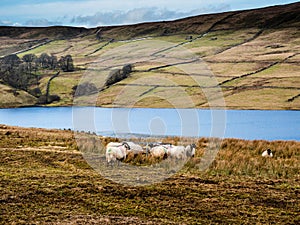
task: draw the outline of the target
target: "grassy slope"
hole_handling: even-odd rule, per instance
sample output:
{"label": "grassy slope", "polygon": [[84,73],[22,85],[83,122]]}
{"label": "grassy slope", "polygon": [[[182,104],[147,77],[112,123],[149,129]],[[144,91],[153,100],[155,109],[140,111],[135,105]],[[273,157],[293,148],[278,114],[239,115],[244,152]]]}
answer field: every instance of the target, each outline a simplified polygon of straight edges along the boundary
{"label": "grassy slope", "polygon": [[[159,40],[166,41],[175,45],[181,43],[186,42],[183,46],[202,58],[213,74],[222,89],[227,108],[242,109],[300,109],[299,100],[296,96],[300,95],[299,56],[300,51],[299,18],[299,3],[255,10],[232,12],[195,17],[169,22],[149,23],[126,26],[110,27],[101,28],[102,41],[97,40],[95,33],[97,29],[85,29],[59,28],[55,29],[49,28],[31,29],[1,28],[4,35],[0,40],[2,53],[10,53],[18,46],[22,49],[26,48],[26,44],[20,45],[23,42],[43,40],[46,36],[51,42],[31,50],[20,53],[19,56],[29,53],[39,54],[46,52],[59,56],[71,54],[77,67],[83,69],[76,72],[64,74],[62,78],[58,78],[53,82],[50,93],[61,95],[62,100],[52,105],[72,105],[72,86],[78,82],[79,77],[90,73],[89,69],[96,68],[104,55],[110,53],[114,48],[134,43],[144,43],[145,40],[135,41],[136,38],[145,37],[152,41]],[[115,101],[122,89],[129,92],[124,94],[134,102],[139,102],[134,106],[141,107],[170,107],[168,101],[175,101],[184,108],[187,97],[193,102],[193,107],[208,107],[207,99],[200,88],[193,85],[189,78],[185,78],[175,66],[149,72],[139,70],[154,67],[148,63],[142,66],[136,65],[136,70],[131,77],[99,93],[97,105],[102,106],[126,106]],[[163,76],[165,79],[185,87],[184,91],[174,100],[174,87],[166,87],[164,82],[156,81]],[[92,79],[100,90],[107,74],[93,72]],[[135,87],[133,92],[131,87],[123,89],[136,80],[144,82]],[[190,35],[198,39],[188,42],[184,39]],[[157,102],[157,93],[164,93],[159,97],[166,100]],[[43,79],[40,86],[44,86],[48,79]],[[149,76],[155,82],[149,85]],[[111,44],[107,42],[112,38],[116,39]],[[201,79],[198,80],[207,84],[208,80]],[[214,94],[214,87],[207,91]],[[18,106],[13,101],[10,106]],[[1,108],[8,106],[0,104]],[[14,39],[10,37],[15,34]]]}
{"label": "grassy slope", "polygon": [[28,106],[35,104],[36,100],[36,98],[28,94],[27,92],[23,91],[16,91],[12,88],[8,86],[1,84],[0,85],[0,97],[1,107],[8,107],[6,108],[13,106],[17,107]]}
{"label": "grassy slope", "polygon": [[[1,193],[0,202],[0,224],[9,224],[13,223],[24,224],[32,223],[65,224],[201,224],[217,223],[228,224],[252,224],[256,223],[267,224],[296,224],[299,219],[299,159],[299,142],[271,141],[246,141],[231,139],[224,139],[216,159],[207,171],[201,172],[193,167],[195,161],[199,161],[200,154],[204,151],[208,140],[203,138],[196,141],[198,146],[195,159],[187,164],[185,168],[178,174],[159,184],[141,187],[127,187],[107,180],[90,168],[78,150],[71,131],[34,129],[0,126],[0,189]],[[275,157],[271,159],[263,159],[260,155],[265,148],[272,148],[275,152]]]}

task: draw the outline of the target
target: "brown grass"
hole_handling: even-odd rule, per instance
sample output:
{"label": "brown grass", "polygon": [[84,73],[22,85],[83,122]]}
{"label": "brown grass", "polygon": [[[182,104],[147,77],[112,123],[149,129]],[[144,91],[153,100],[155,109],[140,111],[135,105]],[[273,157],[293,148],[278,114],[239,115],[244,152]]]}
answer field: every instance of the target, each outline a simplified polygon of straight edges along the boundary
{"label": "brown grass", "polygon": [[[197,163],[201,162],[201,158],[212,140],[205,138],[195,140],[187,138],[181,139],[168,137],[159,141],[178,143],[189,143],[194,140],[197,144],[197,153],[195,158],[189,161],[179,173],[158,184],[141,187],[127,187],[105,179],[90,167],[77,149],[73,132],[69,131],[37,129],[30,129],[2,126],[0,128],[0,192],[0,207],[1,211],[0,224],[178,224],[252,224],[256,223],[267,224],[296,224],[299,219],[299,179],[300,143],[291,141],[247,141],[235,139],[225,139],[220,146],[220,150],[215,160],[208,170],[200,172],[197,168]],[[274,158],[266,159],[261,157],[261,152],[267,148],[275,150]],[[82,133],[83,142],[78,142],[84,144],[84,138],[97,141],[99,137]],[[101,137],[102,145],[112,141],[119,141],[118,139]],[[140,155],[135,157],[136,162],[144,163],[144,156]],[[123,170],[121,166],[113,170]],[[133,141],[143,141],[138,138]]]}

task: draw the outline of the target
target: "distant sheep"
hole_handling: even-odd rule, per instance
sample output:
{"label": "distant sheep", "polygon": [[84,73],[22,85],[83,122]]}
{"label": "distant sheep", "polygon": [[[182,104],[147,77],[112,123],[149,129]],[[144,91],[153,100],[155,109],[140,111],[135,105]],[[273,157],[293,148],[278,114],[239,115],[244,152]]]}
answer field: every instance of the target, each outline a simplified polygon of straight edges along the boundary
{"label": "distant sheep", "polygon": [[126,142],[122,143],[114,142],[110,142],[106,147],[106,157],[107,165],[109,165],[113,166],[114,163],[117,162],[119,166],[119,161],[122,161],[126,159],[127,151],[131,150],[130,149],[130,147]]}
{"label": "distant sheep", "polygon": [[262,157],[273,157],[273,153],[271,149],[269,149],[265,150],[262,154]]}

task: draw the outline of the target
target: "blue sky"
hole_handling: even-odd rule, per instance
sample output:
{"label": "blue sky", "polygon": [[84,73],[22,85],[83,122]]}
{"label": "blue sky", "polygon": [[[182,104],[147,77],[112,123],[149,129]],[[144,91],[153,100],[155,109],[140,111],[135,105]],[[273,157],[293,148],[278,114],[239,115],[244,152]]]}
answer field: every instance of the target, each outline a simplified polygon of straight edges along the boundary
{"label": "blue sky", "polygon": [[63,25],[91,27],[110,25],[129,24],[151,21],[171,20],[185,17],[195,15],[228,11],[244,9],[249,9],[288,3],[297,2],[292,0],[238,0],[154,0],[148,1],[142,0],[51,0],[0,0],[0,25],[31,26],[40,26]]}

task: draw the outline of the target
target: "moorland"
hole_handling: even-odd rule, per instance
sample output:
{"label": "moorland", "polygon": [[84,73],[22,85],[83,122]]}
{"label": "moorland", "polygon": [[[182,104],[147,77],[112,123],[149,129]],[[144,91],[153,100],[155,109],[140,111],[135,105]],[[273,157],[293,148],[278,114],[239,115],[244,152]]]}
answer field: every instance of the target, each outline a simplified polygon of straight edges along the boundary
{"label": "moorland", "polygon": [[[91,167],[87,162],[79,150],[72,131],[53,130],[13,127],[0,125],[0,173],[1,177],[0,188],[1,192],[0,203],[1,212],[0,219],[0,224],[297,224],[299,220],[299,188],[300,143],[291,141],[249,141],[234,139],[224,139],[220,146],[220,150],[214,161],[207,170],[201,171],[195,166],[201,159],[201,153],[208,151],[207,144],[210,140],[206,138],[192,140],[197,144],[196,156],[189,161],[178,173],[161,182],[140,186],[119,184],[107,179]],[[263,158],[260,153],[270,147],[274,152],[274,158]],[[104,144],[115,139],[94,136],[93,138],[101,139]],[[159,141],[179,141],[169,137]],[[123,166],[111,168],[122,172]]]}

